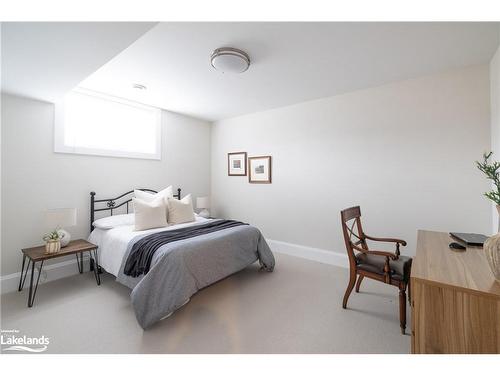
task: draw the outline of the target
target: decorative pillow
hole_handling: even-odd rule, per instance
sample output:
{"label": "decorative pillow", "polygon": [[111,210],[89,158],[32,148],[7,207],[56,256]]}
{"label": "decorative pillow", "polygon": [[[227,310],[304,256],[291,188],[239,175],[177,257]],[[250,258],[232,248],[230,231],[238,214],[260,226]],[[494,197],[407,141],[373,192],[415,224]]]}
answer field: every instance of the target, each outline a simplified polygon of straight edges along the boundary
{"label": "decorative pillow", "polygon": [[158,197],[158,198],[150,202],[145,201],[137,198],[132,198],[133,203],[134,207],[135,217],[135,230],[137,231],[155,228],[164,227],[168,225],[166,218],[166,212],[167,208],[163,197]]}
{"label": "decorative pillow", "polygon": [[134,214],[122,214],[120,215],[116,215],[102,218],[94,221],[93,224],[96,228],[103,229],[112,229],[119,226],[128,225],[133,225],[135,217]]}
{"label": "decorative pillow", "polygon": [[147,202],[151,202],[156,199],[160,197],[164,198],[166,202],[168,197],[172,197],[173,199],[173,190],[172,186],[168,186],[168,187],[162,190],[157,193],[152,193],[139,190],[134,190],[134,194],[136,198],[140,199]]}
{"label": "decorative pillow", "polygon": [[180,200],[173,198],[167,198],[168,202],[167,208],[168,212],[168,220],[169,224],[178,224],[190,222],[195,221],[195,217],[192,203],[191,194],[189,194]]}

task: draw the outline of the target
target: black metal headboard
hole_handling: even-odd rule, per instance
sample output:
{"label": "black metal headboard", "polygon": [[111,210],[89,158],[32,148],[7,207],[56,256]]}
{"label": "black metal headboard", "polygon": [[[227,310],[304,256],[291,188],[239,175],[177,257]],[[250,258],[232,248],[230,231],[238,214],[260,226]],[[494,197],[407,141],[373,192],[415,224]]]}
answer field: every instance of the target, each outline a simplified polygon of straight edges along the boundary
{"label": "black metal headboard", "polygon": [[[110,211],[110,216],[113,216],[113,211],[125,205],[126,205],[126,213],[129,213],[129,204],[132,200],[131,196],[129,199],[124,198],[129,195],[134,193],[134,189],[114,198],[100,199],[95,199],[96,192],[90,192],[90,232],[94,229],[93,223],[95,219],[95,212],[106,211]],[[177,194],[172,195],[177,199],[181,199],[181,189],[177,188]],[[154,193],[157,193],[157,191],[150,189],[135,189]],[[125,199],[117,205],[117,201],[123,199],[121,198]],[[96,204],[97,206],[101,205],[106,207],[96,208]]]}

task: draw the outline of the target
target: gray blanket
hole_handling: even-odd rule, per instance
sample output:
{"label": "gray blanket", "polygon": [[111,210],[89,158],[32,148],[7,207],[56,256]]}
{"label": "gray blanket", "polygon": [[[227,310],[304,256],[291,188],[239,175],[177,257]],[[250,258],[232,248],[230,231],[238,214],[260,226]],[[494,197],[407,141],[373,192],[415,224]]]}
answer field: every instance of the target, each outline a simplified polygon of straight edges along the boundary
{"label": "gray blanket", "polygon": [[144,330],[161,319],[169,315],[188,301],[190,297],[199,290],[243,269],[258,260],[263,268],[268,271],[272,271],[275,264],[274,256],[258,228],[246,225],[226,229],[192,238],[167,244],[159,248],[154,255],[151,268],[147,274],[140,277],[134,277],[126,276],[123,271],[126,260],[134,243],[145,236],[138,236],[129,243],[117,280],[132,289],[131,296],[132,304],[139,324]]}

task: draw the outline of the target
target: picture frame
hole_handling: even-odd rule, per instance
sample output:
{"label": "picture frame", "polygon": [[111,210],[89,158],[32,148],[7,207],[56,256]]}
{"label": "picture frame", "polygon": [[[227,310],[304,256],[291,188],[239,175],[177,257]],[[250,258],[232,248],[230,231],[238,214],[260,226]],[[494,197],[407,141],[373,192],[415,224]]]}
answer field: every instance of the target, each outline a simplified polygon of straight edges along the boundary
{"label": "picture frame", "polygon": [[249,174],[248,172],[249,179],[249,183],[253,183],[268,184],[272,183],[272,156],[257,156],[255,157],[248,157],[248,166]]}
{"label": "picture frame", "polygon": [[233,152],[228,154],[228,176],[247,176],[247,152]]}

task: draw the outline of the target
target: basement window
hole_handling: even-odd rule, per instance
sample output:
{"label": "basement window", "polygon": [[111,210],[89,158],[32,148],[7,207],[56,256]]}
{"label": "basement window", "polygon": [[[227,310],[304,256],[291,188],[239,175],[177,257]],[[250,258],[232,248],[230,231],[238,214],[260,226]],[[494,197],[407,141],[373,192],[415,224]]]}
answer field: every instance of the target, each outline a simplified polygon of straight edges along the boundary
{"label": "basement window", "polygon": [[58,153],[68,153],[161,160],[161,109],[144,105],[120,98],[107,95],[84,89],[78,88],[68,93],[62,102],[56,104],[55,125],[55,146],[54,151]]}

